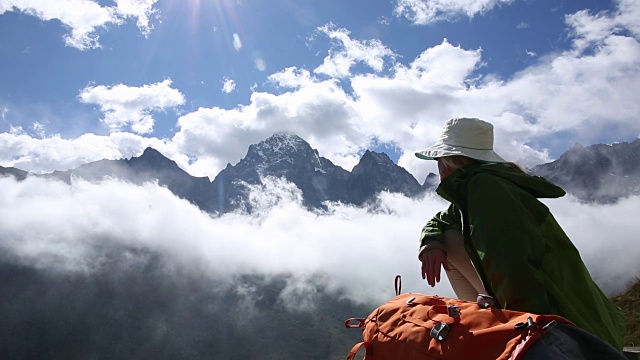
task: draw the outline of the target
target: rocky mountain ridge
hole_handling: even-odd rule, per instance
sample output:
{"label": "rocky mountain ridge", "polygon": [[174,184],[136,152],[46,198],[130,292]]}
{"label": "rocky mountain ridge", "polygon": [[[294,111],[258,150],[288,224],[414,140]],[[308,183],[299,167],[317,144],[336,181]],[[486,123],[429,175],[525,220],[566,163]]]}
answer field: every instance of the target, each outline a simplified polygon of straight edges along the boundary
{"label": "rocky mountain ridge", "polygon": [[[42,175],[33,175],[18,169],[0,167],[0,174],[15,176],[19,181],[29,176],[44,176],[69,182],[73,176],[95,181],[107,178],[118,178],[137,184],[150,181],[157,181],[178,196],[191,202],[207,212],[221,214],[235,210],[252,211],[248,196],[248,186],[264,186],[263,180],[267,177],[283,178],[297,186],[302,192],[304,205],[312,209],[323,208],[327,201],[356,205],[360,206],[374,200],[381,191],[400,193],[410,197],[417,197],[435,189],[438,183],[438,176],[430,173],[422,184],[403,168],[394,163],[386,154],[367,150],[352,171],[347,171],[323,157],[303,139],[293,133],[277,133],[263,141],[249,146],[246,156],[234,165],[229,164],[211,181],[205,177],[193,177],[155,149],[147,148],[141,156],[118,160],[102,160],[82,165],[75,169]],[[640,138],[633,142],[608,145],[599,144],[586,147],[576,144],[555,161],[529,169],[532,174],[542,176],[561,186],[569,193],[586,202],[610,203],[627,196],[640,194]]]}
{"label": "rocky mountain ridge", "polygon": [[555,161],[537,166],[530,171],[534,174],[542,176],[564,188],[569,193],[586,202],[607,203],[612,203],[623,197],[640,194],[640,138],[630,143],[623,142],[610,145],[598,144],[586,147],[577,143]]}
{"label": "rocky mountain ridge", "polygon": [[176,195],[189,201],[207,212],[221,214],[232,211],[240,210],[251,212],[248,190],[249,186],[262,186],[266,177],[283,178],[297,186],[302,192],[304,205],[311,209],[324,208],[326,201],[358,205],[374,200],[376,195],[382,191],[396,192],[413,197],[424,193],[424,189],[412,175],[403,168],[397,165],[384,153],[366,151],[351,173],[323,157],[304,140],[295,134],[287,133],[277,133],[263,141],[249,146],[246,156],[234,165],[229,164],[211,181],[205,177],[194,177],[178,167],[176,163],[165,157],[155,149],[147,148],[141,156],[117,160],[102,160],[82,165],[72,170],[55,172],[43,175],[32,175],[18,169],[0,167],[0,174],[12,175],[21,180],[29,176],[43,176],[69,182],[73,176],[93,181],[116,178],[136,184],[156,180],[160,186],[165,186]]}

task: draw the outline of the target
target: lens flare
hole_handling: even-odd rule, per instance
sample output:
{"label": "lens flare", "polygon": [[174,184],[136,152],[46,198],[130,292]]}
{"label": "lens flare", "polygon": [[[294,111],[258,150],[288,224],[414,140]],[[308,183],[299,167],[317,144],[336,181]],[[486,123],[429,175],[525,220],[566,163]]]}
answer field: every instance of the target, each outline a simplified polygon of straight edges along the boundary
{"label": "lens flare", "polygon": [[257,69],[261,71],[265,71],[266,69],[266,63],[263,56],[262,52],[258,51],[254,51],[253,53],[252,51],[252,57],[254,61],[254,63]]}
{"label": "lens flare", "polygon": [[259,58],[257,58],[253,61],[255,61],[256,68],[261,71],[265,71],[266,69],[266,63],[263,59]]}
{"label": "lens flare", "polygon": [[240,38],[238,34],[234,32],[233,37],[233,45],[236,51],[239,51],[242,47],[242,43]]}

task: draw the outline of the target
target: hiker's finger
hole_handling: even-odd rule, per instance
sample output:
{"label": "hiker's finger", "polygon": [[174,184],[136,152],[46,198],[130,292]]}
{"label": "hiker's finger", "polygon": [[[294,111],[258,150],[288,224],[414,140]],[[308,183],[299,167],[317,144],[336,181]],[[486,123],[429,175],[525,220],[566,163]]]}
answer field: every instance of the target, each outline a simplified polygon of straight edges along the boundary
{"label": "hiker's finger", "polygon": [[429,249],[431,250],[426,250],[422,257],[422,275],[427,281],[429,285],[433,287],[436,283],[440,281],[441,268],[446,262],[446,254],[443,250],[439,249]]}
{"label": "hiker's finger", "polygon": [[423,266],[426,273],[426,279],[429,285],[433,287],[434,286],[435,274],[434,276],[435,270],[435,264],[436,258],[433,253],[433,250],[428,250],[423,256]]}
{"label": "hiker's finger", "polygon": [[427,280],[428,281],[429,272],[428,268],[430,265],[426,252],[425,252],[422,257],[421,262],[421,268],[422,278]]}
{"label": "hiker's finger", "polygon": [[437,252],[440,253],[435,258],[434,263],[433,274],[434,280],[432,284],[431,283],[432,288],[436,283],[440,282],[441,269],[442,265],[442,256],[439,255],[443,252],[441,251]]}

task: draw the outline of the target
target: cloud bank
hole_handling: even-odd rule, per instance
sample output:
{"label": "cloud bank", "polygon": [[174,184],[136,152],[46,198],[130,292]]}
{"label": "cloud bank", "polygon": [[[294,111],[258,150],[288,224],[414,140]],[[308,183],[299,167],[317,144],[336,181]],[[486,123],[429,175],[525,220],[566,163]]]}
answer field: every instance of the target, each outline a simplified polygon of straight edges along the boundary
{"label": "cloud bank", "polygon": [[[167,256],[175,265],[218,278],[229,278],[242,274],[295,274],[297,278],[283,294],[306,296],[303,285],[320,274],[328,291],[345,296],[357,302],[381,302],[393,296],[393,277],[397,274],[403,275],[404,291],[454,296],[446,279],[432,289],[420,277],[417,253],[419,233],[425,222],[447,204],[437,196],[414,200],[392,194],[381,194],[377,211],[335,204],[325,213],[310,212],[301,205],[301,193],[295,186],[276,179],[267,180],[267,186],[252,192],[253,205],[260,210],[259,216],[233,213],[215,219],[154,183],[138,186],[116,181],[97,183],[75,180],[70,187],[62,182],[32,178],[18,183],[11,178],[0,178],[4,195],[0,200],[0,231],[5,239],[2,244],[4,254],[25,265],[47,272],[90,273],[104,264],[104,248],[128,247],[151,250]],[[640,204],[640,196],[622,200],[618,205],[594,206],[581,204],[570,198],[546,202],[578,248],[597,283],[609,294],[621,291],[640,271],[634,243],[640,224],[626,215]]]}

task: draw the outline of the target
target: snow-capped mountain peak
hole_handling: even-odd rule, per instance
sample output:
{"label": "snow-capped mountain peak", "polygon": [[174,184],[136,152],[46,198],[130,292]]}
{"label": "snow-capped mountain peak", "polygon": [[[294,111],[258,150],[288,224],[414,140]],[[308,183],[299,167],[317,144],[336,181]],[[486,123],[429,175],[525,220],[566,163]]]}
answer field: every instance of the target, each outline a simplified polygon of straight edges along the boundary
{"label": "snow-capped mountain peak", "polygon": [[315,168],[323,169],[323,165],[316,150],[312,149],[310,145],[304,140],[295,134],[286,132],[279,132],[256,144],[250,146],[247,155],[243,160],[255,167],[261,173],[264,169],[271,168],[280,164],[298,164],[312,162]]}

